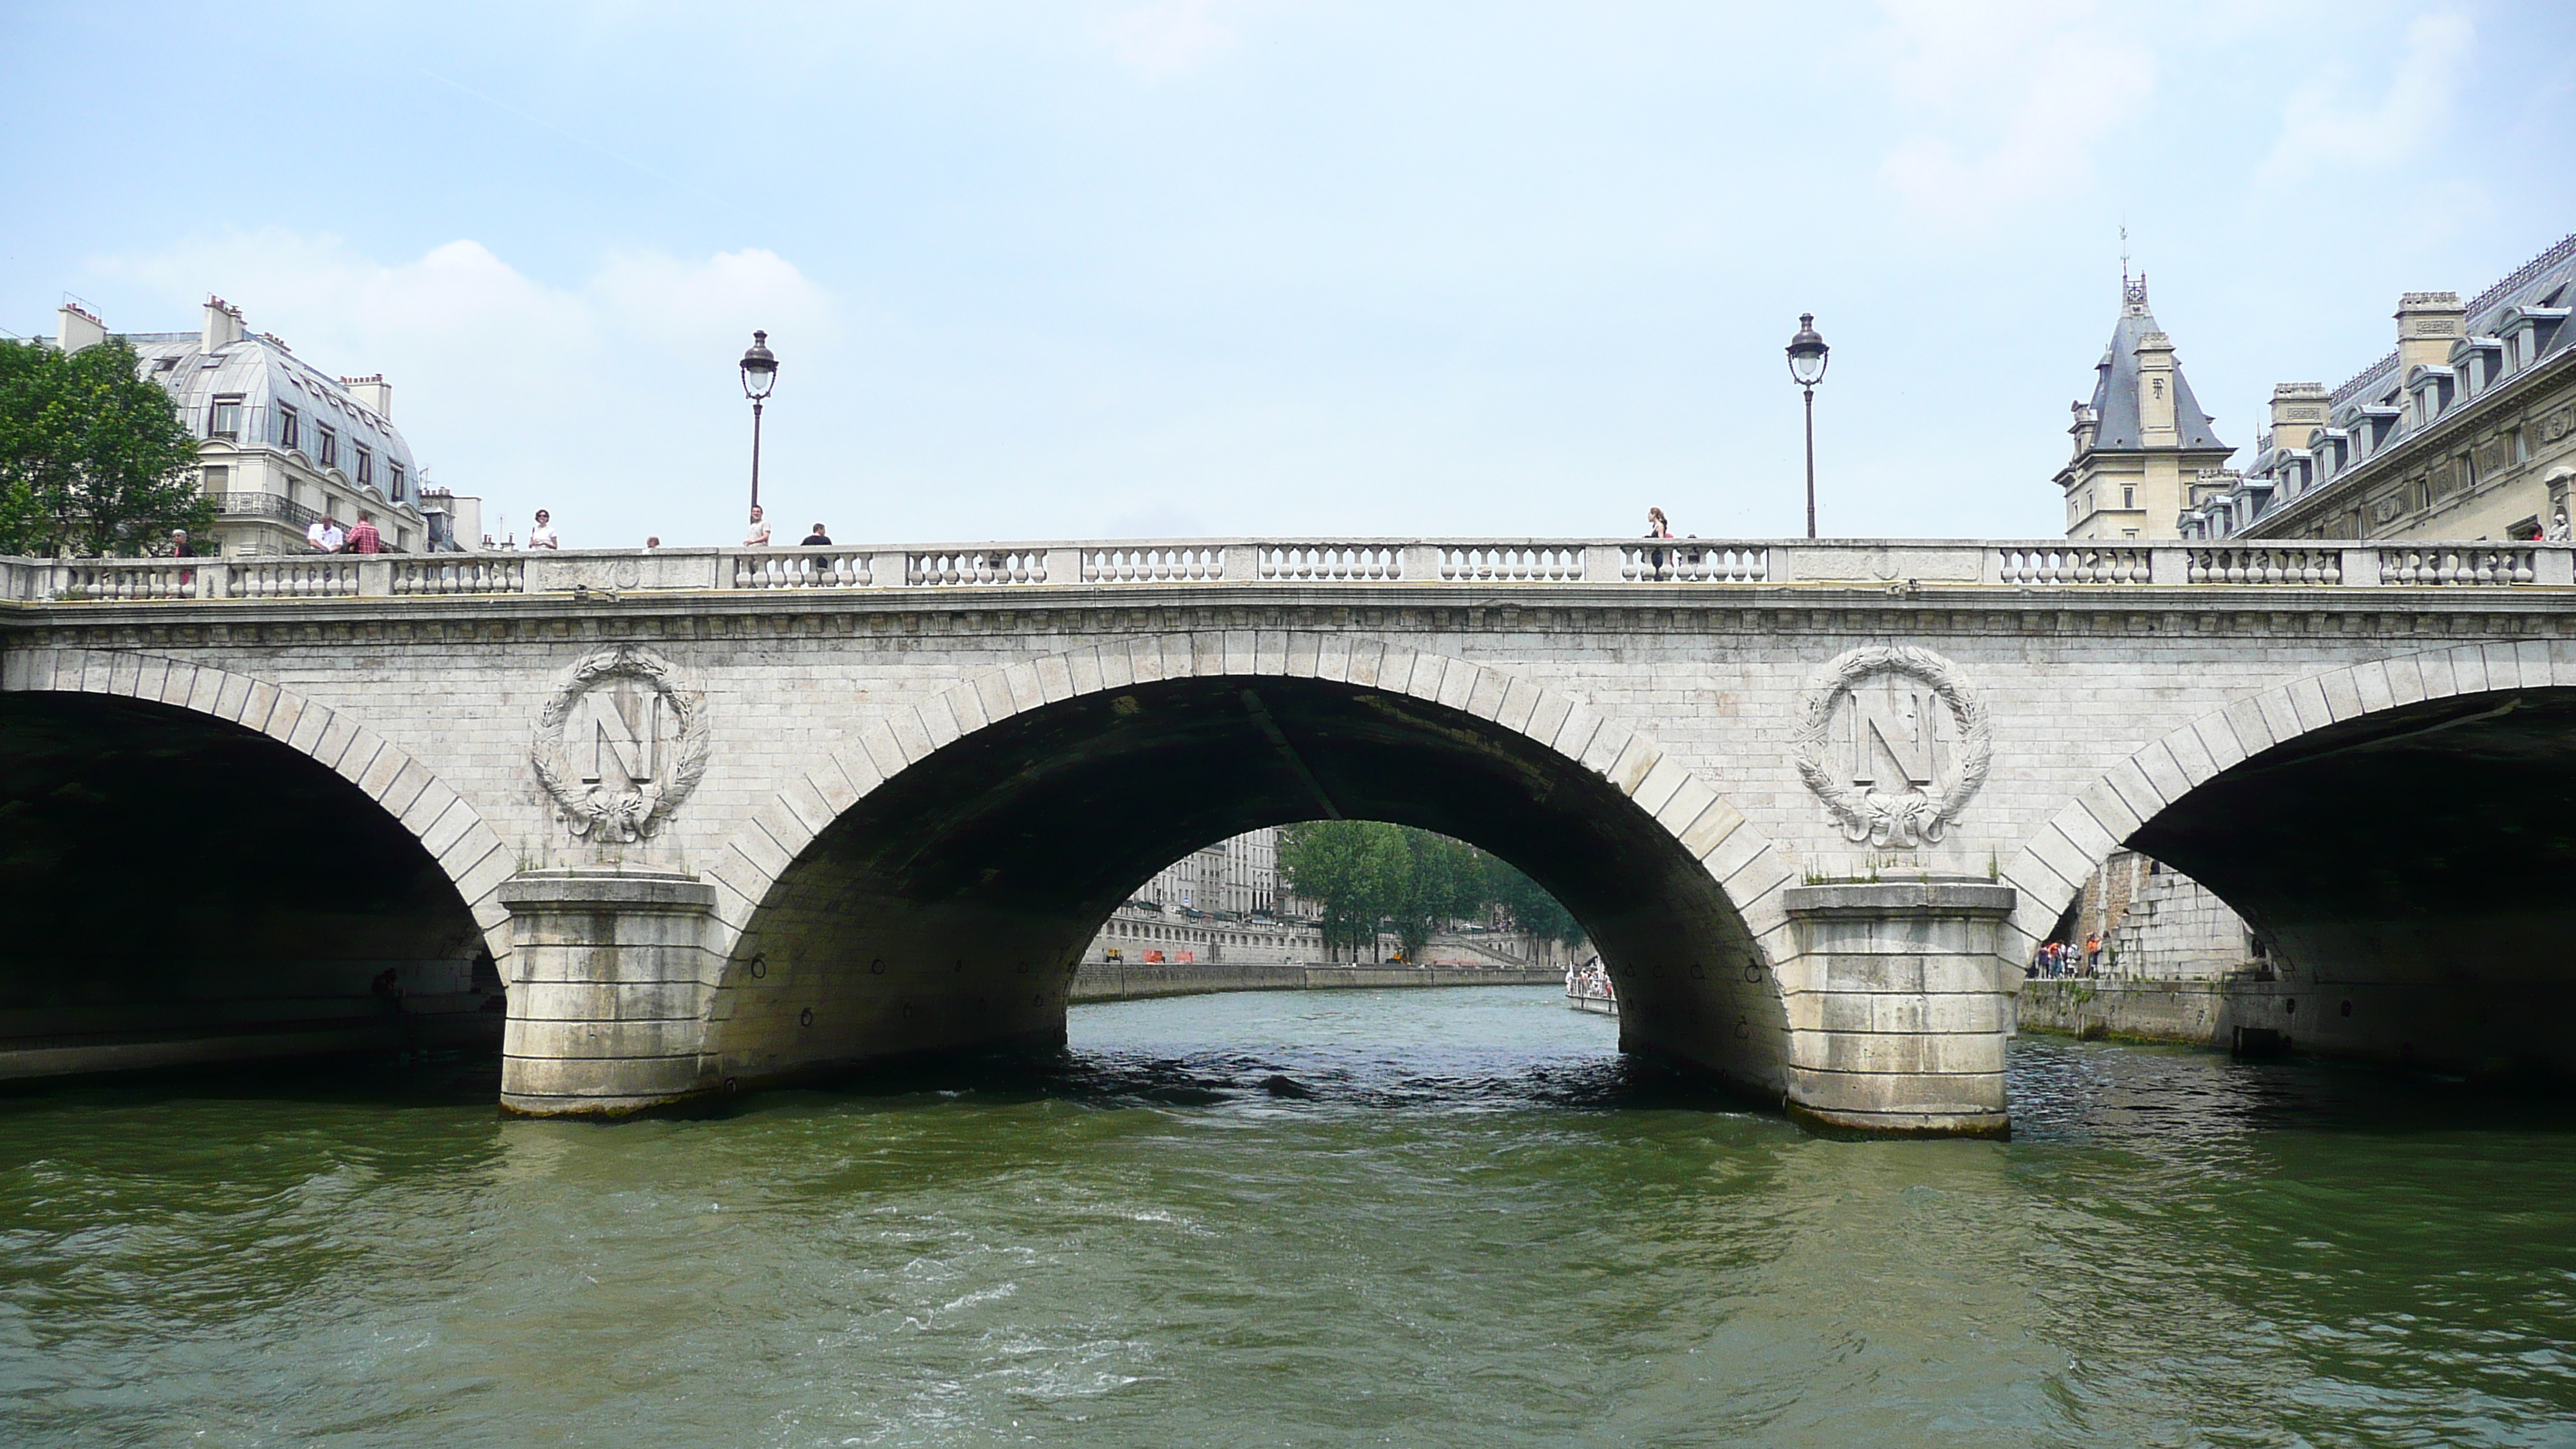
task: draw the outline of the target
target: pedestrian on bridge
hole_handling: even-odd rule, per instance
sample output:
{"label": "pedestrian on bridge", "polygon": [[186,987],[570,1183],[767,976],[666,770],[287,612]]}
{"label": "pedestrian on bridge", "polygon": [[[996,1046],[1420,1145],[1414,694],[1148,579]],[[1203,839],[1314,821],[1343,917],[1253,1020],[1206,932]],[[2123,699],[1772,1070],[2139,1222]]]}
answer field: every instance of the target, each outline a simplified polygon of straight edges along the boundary
{"label": "pedestrian on bridge", "polygon": [[764,511],[755,504],[749,511],[749,530],[742,546],[746,548],[759,548],[771,546],[771,529],[765,522]]}
{"label": "pedestrian on bridge", "polygon": [[549,511],[541,508],[536,511],[534,521],[527,544],[528,548],[543,548],[551,550],[559,548],[558,536],[551,526]]}
{"label": "pedestrian on bridge", "polygon": [[357,523],[350,529],[347,540],[350,551],[365,555],[374,555],[381,552],[381,535],[369,512],[362,510]]}
{"label": "pedestrian on bridge", "polygon": [[812,523],[809,535],[802,540],[800,546],[831,546],[832,542],[822,522]]}

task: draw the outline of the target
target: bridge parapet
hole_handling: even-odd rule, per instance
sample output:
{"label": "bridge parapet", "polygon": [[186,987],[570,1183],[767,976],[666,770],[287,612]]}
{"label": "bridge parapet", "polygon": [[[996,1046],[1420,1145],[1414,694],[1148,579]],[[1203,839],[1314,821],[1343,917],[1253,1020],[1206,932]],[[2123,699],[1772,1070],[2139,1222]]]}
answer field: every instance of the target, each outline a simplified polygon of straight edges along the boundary
{"label": "bridge parapet", "polygon": [[0,559],[0,601],[45,602],[434,597],[624,592],[1254,585],[1258,584],[1681,585],[1719,589],[1783,586],[1869,587],[2117,588],[2239,586],[2317,588],[2576,587],[2576,544],[2528,542],[2336,542],[2226,543],[1942,540],[1352,539],[1236,539],[742,549],[681,549],[205,559]]}

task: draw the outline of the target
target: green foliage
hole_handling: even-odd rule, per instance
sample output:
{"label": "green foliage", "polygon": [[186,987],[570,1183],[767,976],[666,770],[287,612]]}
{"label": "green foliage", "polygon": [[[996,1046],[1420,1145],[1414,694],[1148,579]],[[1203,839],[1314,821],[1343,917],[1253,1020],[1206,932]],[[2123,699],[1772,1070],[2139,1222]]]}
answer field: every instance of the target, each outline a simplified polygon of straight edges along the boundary
{"label": "green foliage", "polygon": [[1400,878],[1411,866],[1400,827],[1373,822],[1321,821],[1284,829],[1279,842],[1278,867],[1291,890],[1317,904],[1326,948],[1374,946],[1378,931],[1401,891]]}
{"label": "green foliage", "polygon": [[1406,960],[1418,960],[1432,934],[1453,920],[1481,915],[1488,906],[1501,906],[1521,931],[1573,942],[1583,933],[1564,908],[1524,875],[1501,861],[1445,836],[1401,826],[1364,821],[1320,821],[1289,827],[1280,834],[1278,865],[1286,886],[1318,907],[1326,947],[1373,950],[1381,930],[1397,935]]}
{"label": "green foliage", "polygon": [[202,543],[213,518],[212,504],[195,484],[196,443],[164,389],[140,375],[132,347],[117,339],[68,355],[38,343],[0,340],[0,553],[24,556],[141,554],[179,527]]}
{"label": "green foliage", "polygon": [[1486,898],[1503,909],[1517,930],[1533,937],[1556,940],[1572,946],[1583,939],[1584,931],[1560,902],[1518,870],[1496,856],[1483,856],[1485,878],[1483,888]]}

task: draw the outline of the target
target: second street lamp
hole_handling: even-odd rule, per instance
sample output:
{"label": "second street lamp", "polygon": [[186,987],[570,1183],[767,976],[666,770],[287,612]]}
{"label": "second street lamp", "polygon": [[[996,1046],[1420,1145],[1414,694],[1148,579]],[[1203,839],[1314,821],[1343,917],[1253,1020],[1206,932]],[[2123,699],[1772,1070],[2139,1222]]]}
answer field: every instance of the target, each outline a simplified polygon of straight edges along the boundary
{"label": "second street lamp", "polygon": [[753,343],[743,356],[739,365],[744,394],[753,402],[754,420],[750,497],[751,509],[759,508],[759,472],[761,421],[765,400],[774,386],[779,362],[766,344],[766,332],[755,330]]}
{"label": "second street lamp", "polygon": [[1788,364],[1794,382],[1803,388],[1805,404],[1806,470],[1806,534],[1809,539],[1817,538],[1814,452],[1813,401],[1814,390],[1824,377],[1830,349],[1813,326],[1813,313],[1802,313],[1800,328],[1786,348]]}

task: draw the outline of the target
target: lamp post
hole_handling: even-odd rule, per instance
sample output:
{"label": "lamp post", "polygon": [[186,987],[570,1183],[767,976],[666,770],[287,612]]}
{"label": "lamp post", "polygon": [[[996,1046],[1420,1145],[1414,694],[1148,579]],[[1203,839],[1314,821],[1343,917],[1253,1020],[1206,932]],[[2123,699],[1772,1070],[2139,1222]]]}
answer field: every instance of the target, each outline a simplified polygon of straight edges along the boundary
{"label": "lamp post", "polygon": [[1813,326],[1813,313],[1802,313],[1800,328],[1786,348],[1788,364],[1793,380],[1804,391],[1806,451],[1806,537],[1817,538],[1816,517],[1813,409],[1814,390],[1823,378],[1827,367],[1829,348]]}
{"label": "lamp post", "polygon": [[765,400],[774,386],[779,362],[766,344],[766,332],[755,330],[753,343],[740,360],[739,369],[745,396],[753,402],[754,421],[750,497],[751,508],[759,508],[759,474],[761,421]]}

